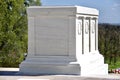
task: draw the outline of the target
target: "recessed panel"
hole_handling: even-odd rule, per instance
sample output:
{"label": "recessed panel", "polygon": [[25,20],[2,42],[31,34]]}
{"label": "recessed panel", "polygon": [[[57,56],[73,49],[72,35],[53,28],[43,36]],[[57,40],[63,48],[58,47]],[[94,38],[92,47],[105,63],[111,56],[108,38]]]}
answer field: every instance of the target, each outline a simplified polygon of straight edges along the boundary
{"label": "recessed panel", "polygon": [[35,46],[36,44],[35,49],[35,54],[39,56],[39,55],[42,56],[67,56],[68,54],[68,19],[63,17],[55,17],[43,16],[41,17],[36,17],[35,20]]}

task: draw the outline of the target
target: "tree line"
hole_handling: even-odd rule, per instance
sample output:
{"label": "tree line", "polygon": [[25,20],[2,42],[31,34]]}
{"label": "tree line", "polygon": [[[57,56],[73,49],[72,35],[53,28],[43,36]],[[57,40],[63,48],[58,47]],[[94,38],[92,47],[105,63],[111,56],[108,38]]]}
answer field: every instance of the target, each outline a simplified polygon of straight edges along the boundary
{"label": "tree line", "polygon": [[98,39],[99,43],[98,41],[99,46],[98,46],[101,53],[101,55],[102,53],[105,59],[105,62],[109,64],[110,65],[115,65],[113,66],[119,65],[120,65],[120,64],[115,64],[119,61],[120,55],[120,25],[105,24],[99,24],[99,31],[98,29],[99,33]]}

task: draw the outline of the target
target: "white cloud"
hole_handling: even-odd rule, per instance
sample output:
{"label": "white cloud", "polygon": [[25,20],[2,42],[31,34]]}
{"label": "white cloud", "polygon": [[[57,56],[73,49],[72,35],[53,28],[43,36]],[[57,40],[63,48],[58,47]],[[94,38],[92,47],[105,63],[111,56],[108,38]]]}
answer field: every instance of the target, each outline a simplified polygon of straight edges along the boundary
{"label": "white cloud", "polygon": [[120,9],[120,3],[114,3],[112,9],[112,10],[119,9]]}
{"label": "white cloud", "polygon": [[120,7],[120,3],[115,3],[114,2],[113,7]]}

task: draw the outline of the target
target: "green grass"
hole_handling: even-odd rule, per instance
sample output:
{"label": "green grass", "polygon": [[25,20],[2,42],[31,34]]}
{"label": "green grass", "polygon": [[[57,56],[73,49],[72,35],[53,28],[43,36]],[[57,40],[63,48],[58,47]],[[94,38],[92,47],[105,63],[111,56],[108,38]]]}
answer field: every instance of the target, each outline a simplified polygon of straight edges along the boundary
{"label": "green grass", "polygon": [[111,64],[110,65],[108,60],[105,62],[108,64],[108,68],[109,70],[113,69],[120,68],[120,60],[119,58],[115,64],[112,60]]}

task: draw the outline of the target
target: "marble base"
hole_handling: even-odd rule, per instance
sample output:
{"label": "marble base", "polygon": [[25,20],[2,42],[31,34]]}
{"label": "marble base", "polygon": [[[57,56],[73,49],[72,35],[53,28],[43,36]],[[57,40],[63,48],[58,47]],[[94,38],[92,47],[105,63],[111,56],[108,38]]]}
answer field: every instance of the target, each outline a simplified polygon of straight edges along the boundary
{"label": "marble base", "polygon": [[35,75],[43,74],[48,75],[46,74],[55,75],[65,75],[72,74],[72,75],[76,74],[80,74],[79,70],[80,72],[80,68],[79,64],[67,64],[63,63],[59,64],[52,63],[54,64],[50,63],[51,64],[47,63],[49,64],[43,63],[44,64],[40,63],[32,62],[33,63],[29,62],[31,63],[27,62],[29,63],[24,62],[21,64],[20,73],[26,74],[30,74]]}
{"label": "marble base", "polygon": [[92,54],[91,52],[91,55],[84,55],[79,58],[81,58],[79,62],[81,67],[81,75],[85,76],[90,75],[107,75],[108,73],[108,64],[104,64],[104,58],[101,54],[97,53],[99,54],[93,54],[95,53]]}
{"label": "marble base", "polygon": [[20,73],[24,74],[37,75],[46,74],[65,75],[79,75],[83,76],[92,75],[104,75],[108,74],[108,65],[106,64],[104,64],[104,59],[102,55],[100,54],[93,54],[89,55],[82,55],[78,61],[76,62],[69,62],[69,60],[65,59],[60,59],[64,61],[59,61],[59,58],[58,60],[56,59],[57,60],[50,58],[52,59],[46,58],[48,59],[44,58],[28,58],[20,64]]}

